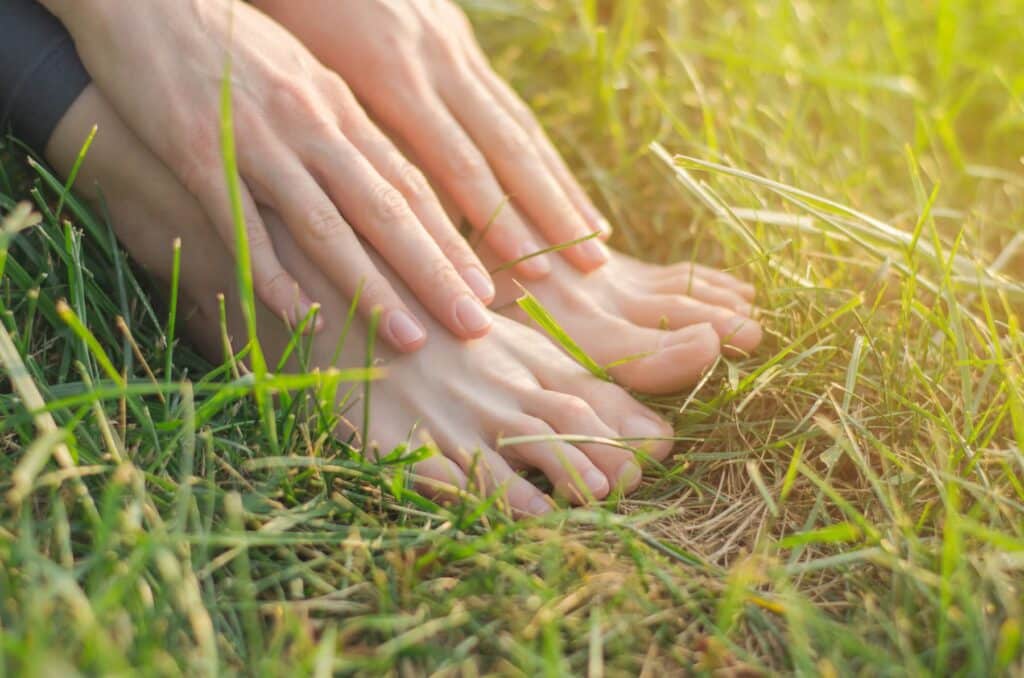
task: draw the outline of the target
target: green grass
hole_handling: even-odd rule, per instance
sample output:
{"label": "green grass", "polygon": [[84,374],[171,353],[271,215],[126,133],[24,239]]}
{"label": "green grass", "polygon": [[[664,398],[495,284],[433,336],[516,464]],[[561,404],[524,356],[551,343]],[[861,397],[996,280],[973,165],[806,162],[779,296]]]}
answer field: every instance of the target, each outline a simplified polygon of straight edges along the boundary
{"label": "green grass", "polygon": [[[111,229],[40,169],[25,170],[20,149],[9,143],[0,183],[3,248],[0,422],[0,654],[9,673],[189,673],[525,674],[656,675],[743,667],[810,674],[1019,674],[1024,671],[1024,333],[1024,24],[1019,0],[847,3],[726,0],[637,2],[474,0],[466,4],[497,67],[526,96],[617,227],[614,244],[630,253],[665,262],[693,258],[727,268],[757,284],[769,338],[752,360],[724,361],[697,391],[653,402],[677,424],[678,452],[627,501],[516,524],[485,502],[441,508],[409,491],[404,466],[418,451],[403,449],[373,465],[325,434],[333,422],[322,397],[352,374],[236,376],[231,365],[210,366],[180,341],[165,341],[173,324],[113,240]],[[41,224],[13,237],[26,218],[14,205],[24,198],[41,213]],[[255,394],[279,393],[274,410],[257,408]]]}

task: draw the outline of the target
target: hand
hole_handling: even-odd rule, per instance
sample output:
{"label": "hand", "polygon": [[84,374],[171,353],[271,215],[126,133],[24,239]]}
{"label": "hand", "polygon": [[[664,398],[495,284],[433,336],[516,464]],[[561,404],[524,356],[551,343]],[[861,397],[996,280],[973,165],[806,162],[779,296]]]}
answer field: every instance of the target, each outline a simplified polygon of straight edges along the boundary
{"label": "hand", "polygon": [[[566,243],[597,231],[609,231],[608,223],[593,206],[525,104],[491,68],[476,41],[466,16],[449,0],[363,0],[339,3],[333,0],[256,0],[256,4],[292,31],[327,66],[340,74],[378,120],[413,150],[417,159],[477,229],[485,230],[484,239],[507,262],[543,248],[533,240],[514,207],[506,207],[494,216],[508,194],[551,244]],[[609,259],[602,243],[592,239],[561,251],[570,262],[583,271],[595,270]],[[528,277],[544,276],[550,265],[537,257],[521,264],[518,271]]]}
{"label": "hand", "polygon": [[423,344],[427,334],[363,249],[362,235],[398,273],[432,314],[456,335],[467,338],[487,334],[491,321],[479,299],[489,302],[495,292],[486,270],[450,221],[423,177],[370,121],[342,80],[324,67],[284,29],[247,4],[228,0],[152,1],[131,9],[113,0],[43,0],[71,31],[85,66],[126,122],[197,198],[229,247],[234,245],[234,231],[219,144],[219,100],[225,64],[230,55],[234,120],[242,193],[256,292],[264,303],[293,322],[305,315],[311,303],[279,261],[256,206],[261,203],[280,213],[303,251],[350,299],[362,283],[360,310],[382,309],[381,333],[398,350],[414,350]]}

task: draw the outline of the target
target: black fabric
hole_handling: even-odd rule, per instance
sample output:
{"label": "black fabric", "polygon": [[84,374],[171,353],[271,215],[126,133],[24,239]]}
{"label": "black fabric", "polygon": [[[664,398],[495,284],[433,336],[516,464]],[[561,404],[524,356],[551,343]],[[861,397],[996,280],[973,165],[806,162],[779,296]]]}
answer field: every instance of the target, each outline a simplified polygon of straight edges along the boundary
{"label": "black fabric", "polygon": [[13,134],[41,154],[56,125],[91,80],[78,57],[72,39],[59,21],[34,0],[0,0],[0,131],[10,126]]}

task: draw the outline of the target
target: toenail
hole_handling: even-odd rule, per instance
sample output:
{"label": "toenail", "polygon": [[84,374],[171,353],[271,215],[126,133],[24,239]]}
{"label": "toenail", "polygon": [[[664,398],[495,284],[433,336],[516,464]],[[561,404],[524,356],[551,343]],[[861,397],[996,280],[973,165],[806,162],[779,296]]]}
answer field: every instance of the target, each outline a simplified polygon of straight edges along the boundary
{"label": "toenail", "polygon": [[482,304],[475,298],[467,294],[458,299],[455,306],[456,312],[456,319],[466,332],[472,334],[478,334],[488,328],[492,323],[491,319]]}
{"label": "toenail", "polygon": [[625,437],[641,442],[647,440],[661,438],[665,436],[665,425],[646,416],[636,415],[628,419],[624,424],[624,430],[622,431]]}
{"label": "toenail", "polygon": [[394,310],[388,314],[386,323],[387,331],[400,346],[405,347],[415,344],[422,340],[425,336],[425,332],[411,315],[403,310]]}
{"label": "toenail", "polygon": [[632,490],[638,485],[642,477],[642,468],[632,460],[628,460],[622,464],[616,474],[616,487],[625,490]]}
{"label": "toenail", "polygon": [[529,502],[527,509],[533,515],[543,515],[550,512],[552,508],[551,504],[544,496],[538,495]]}
{"label": "toenail", "polygon": [[608,489],[608,482],[606,476],[597,469],[590,469],[584,473],[583,478],[585,484],[594,495],[603,495]]}
{"label": "toenail", "polygon": [[461,273],[464,280],[477,297],[484,303],[488,303],[494,298],[496,291],[493,283],[489,276],[485,274],[482,270],[474,266],[466,269]]}

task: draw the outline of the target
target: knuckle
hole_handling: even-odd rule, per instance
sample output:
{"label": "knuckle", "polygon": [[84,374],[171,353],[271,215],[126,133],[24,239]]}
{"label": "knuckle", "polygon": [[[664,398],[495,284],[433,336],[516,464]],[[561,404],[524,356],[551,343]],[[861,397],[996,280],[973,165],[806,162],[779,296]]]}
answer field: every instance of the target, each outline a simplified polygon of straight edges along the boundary
{"label": "knuckle", "polygon": [[422,171],[403,158],[397,161],[398,165],[397,173],[398,179],[398,185],[401,192],[411,200],[421,200],[426,198],[432,193],[429,183]]}
{"label": "knuckle", "polygon": [[321,97],[306,87],[290,81],[278,81],[270,94],[269,109],[277,120],[299,120],[304,129],[314,133],[337,126],[335,121]]}
{"label": "knuckle", "polygon": [[[282,269],[261,280],[258,287],[260,295],[264,300],[273,300],[273,303],[283,303],[286,294],[291,293],[294,285],[286,272]],[[284,309],[273,309],[276,310],[286,310]]]}
{"label": "knuckle", "polygon": [[504,124],[499,126],[495,139],[500,152],[514,158],[519,158],[531,151],[532,148],[530,139],[524,130],[517,124],[512,121],[508,121]]}
{"label": "knuckle", "polygon": [[379,182],[371,188],[369,201],[372,215],[375,220],[380,223],[391,224],[409,218],[411,213],[404,197],[395,187],[385,182]]}
{"label": "knuckle", "polygon": [[256,251],[266,249],[271,247],[271,243],[267,231],[259,222],[252,220],[246,220],[245,227],[246,239],[250,249]]}
{"label": "knuckle", "polygon": [[429,262],[426,274],[428,280],[432,282],[436,287],[446,287],[454,284],[458,284],[459,278],[452,267],[449,261],[443,257],[438,257]]}
{"label": "knuckle", "polygon": [[306,217],[306,222],[310,235],[317,240],[326,240],[335,237],[341,233],[345,227],[345,223],[337,210],[332,206],[321,206],[311,210]]}
{"label": "knuckle", "polygon": [[363,308],[370,309],[384,306],[386,301],[390,299],[391,293],[390,287],[384,279],[376,275],[364,276],[360,289],[360,304]]}
{"label": "knuckle", "polygon": [[483,158],[479,151],[470,144],[466,143],[457,143],[449,146],[449,150],[446,158],[449,172],[452,177],[459,180],[473,180],[483,172],[485,165]]}

